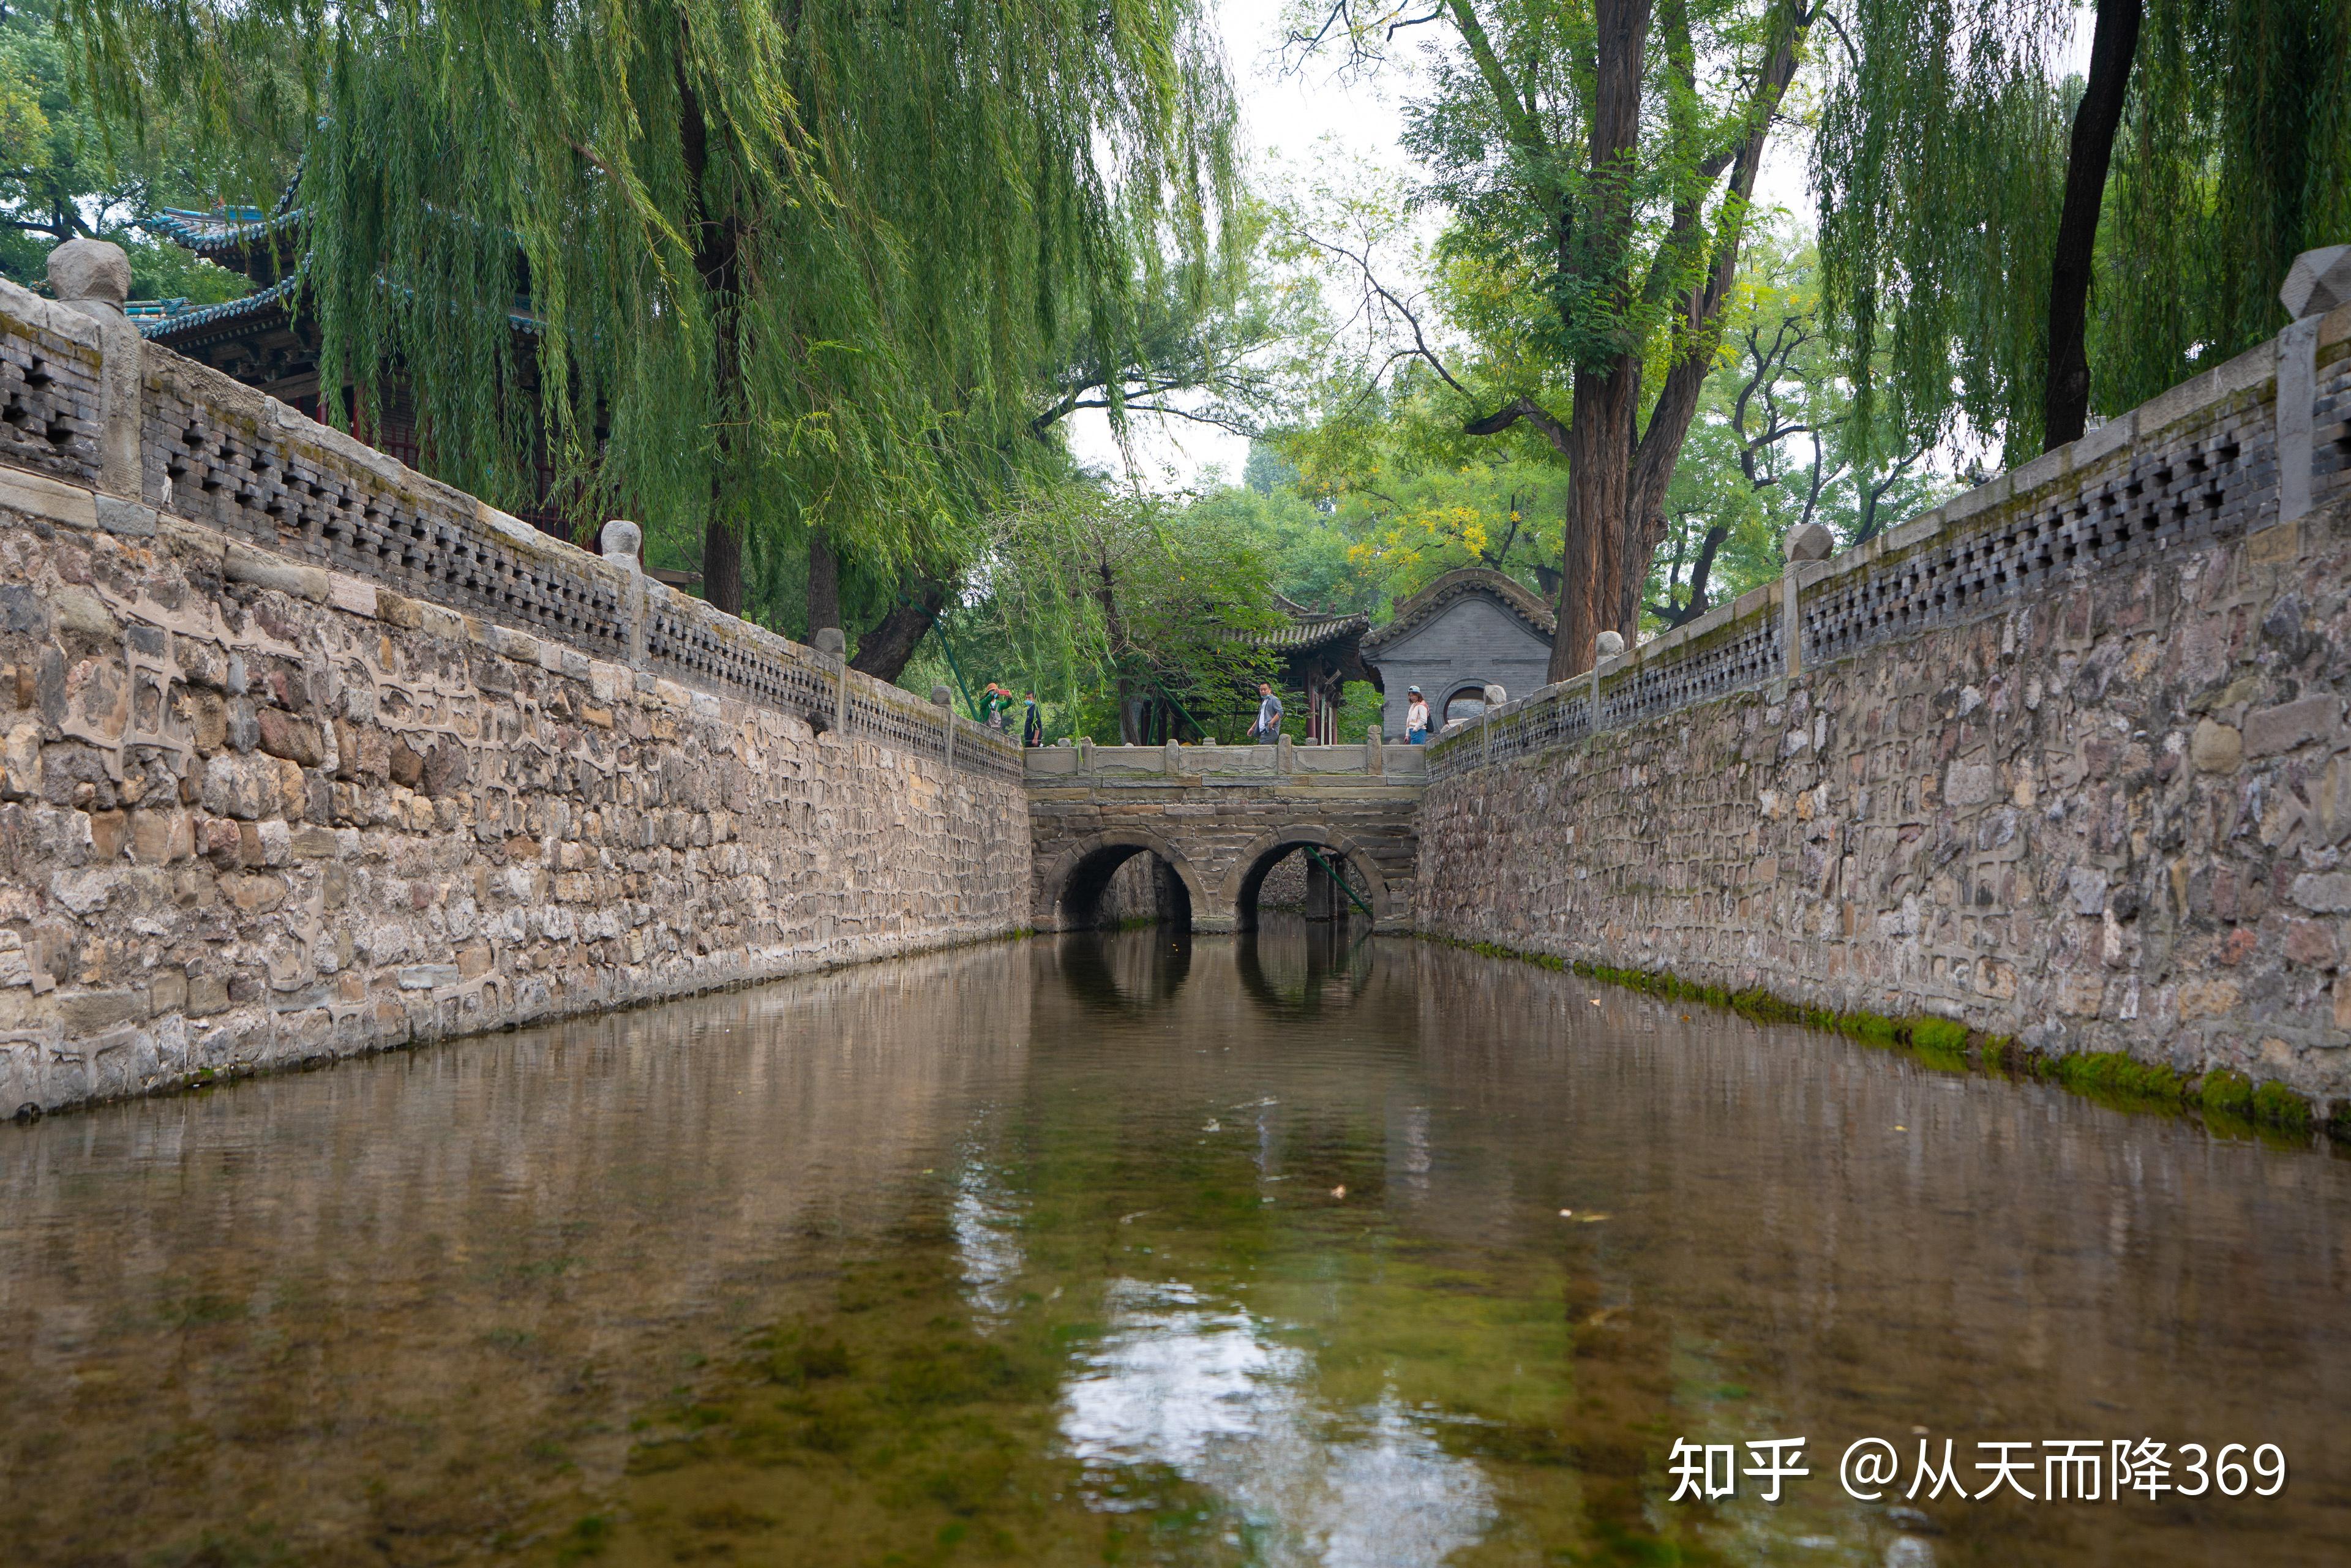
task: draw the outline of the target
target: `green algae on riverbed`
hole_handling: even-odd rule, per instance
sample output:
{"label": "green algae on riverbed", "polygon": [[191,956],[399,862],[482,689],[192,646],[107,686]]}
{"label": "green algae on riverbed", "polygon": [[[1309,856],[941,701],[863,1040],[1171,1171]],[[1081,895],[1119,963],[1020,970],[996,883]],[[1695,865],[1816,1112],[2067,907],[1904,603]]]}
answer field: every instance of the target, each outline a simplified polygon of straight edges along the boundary
{"label": "green algae on riverbed", "polygon": [[[1886,1562],[1903,1522],[1835,1486],[1834,1455],[1856,1436],[2080,1437],[2281,1443],[2295,1479],[2279,1498],[2072,1505],[1931,1502],[1938,1568],[2087,1560],[2163,1565],[2343,1557],[2347,1442],[2334,1414],[2351,1395],[2345,1161],[2105,1105],[2036,1078],[1952,1070],[1932,1029],[1826,1035],[1425,944],[1295,926],[1193,942],[1154,930],[946,954],[8,1129],[0,1167],[0,1537],[29,1568],[528,1563],[1468,1564]],[[1782,1500],[1671,1500],[1670,1446],[1804,1436],[1813,1473]],[[2205,1125],[2258,1115],[2254,1090],[2206,1079]]]}

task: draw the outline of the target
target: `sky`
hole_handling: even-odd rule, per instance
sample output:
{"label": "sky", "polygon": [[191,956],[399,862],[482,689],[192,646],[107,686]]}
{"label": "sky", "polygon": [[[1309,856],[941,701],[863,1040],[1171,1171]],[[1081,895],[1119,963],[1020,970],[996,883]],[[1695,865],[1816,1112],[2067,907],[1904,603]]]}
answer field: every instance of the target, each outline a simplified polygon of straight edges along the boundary
{"label": "sky", "polygon": [[[1397,144],[1399,93],[1410,91],[1408,78],[1338,80],[1329,62],[1287,71],[1276,57],[1282,31],[1280,0],[1216,0],[1219,24],[1241,110],[1249,168],[1259,176],[1306,166],[1322,143],[1326,156],[1404,172],[1412,162]],[[1134,478],[1147,489],[1165,494],[1207,486],[1218,476],[1238,483],[1247,458],[1249,440],[1218,428],[1181,420],[1140,418],[1130,420],[1130,445],[1135,464],[1130,471],[1100,411],[1083,411],[1070,421],[1071,449],[1083,463]],[[1783,135],[1773,140],[1759,181],[1759,194],[1767,204],[1810,211],[1802,152]]]}

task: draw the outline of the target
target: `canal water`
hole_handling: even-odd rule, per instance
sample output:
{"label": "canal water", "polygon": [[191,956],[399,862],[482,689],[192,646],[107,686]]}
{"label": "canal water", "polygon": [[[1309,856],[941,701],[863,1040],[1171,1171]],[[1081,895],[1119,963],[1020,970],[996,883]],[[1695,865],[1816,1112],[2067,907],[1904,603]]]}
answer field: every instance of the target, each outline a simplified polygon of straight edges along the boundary
{"label": "canal water", "polygon": [[[0,1559],[14,1564],[1323,1563],[2245,1564],[2351,1561],[2351,1163],[2207,1128],[1429,945],[1274,921],[1254,938],[1141,932],[980,947],[0,1129]],[[2114,1442],[2167,1445],[2124,1500],[2043,1500],[2053,1484],[2111,1483]],[[1848,1496],[1839,1461],[1874,1437],[1897,1463],[1874,1502]],[[1949,1442],[1952,1478],[1908,1500],[1921,1449],[1937,1470]]]}

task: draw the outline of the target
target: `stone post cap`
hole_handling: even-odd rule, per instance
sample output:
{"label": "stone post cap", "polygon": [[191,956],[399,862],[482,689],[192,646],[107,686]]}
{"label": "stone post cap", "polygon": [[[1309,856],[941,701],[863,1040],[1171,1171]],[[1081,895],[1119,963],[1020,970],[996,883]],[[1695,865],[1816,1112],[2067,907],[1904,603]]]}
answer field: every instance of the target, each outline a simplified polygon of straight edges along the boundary
{"label": "stone post cap", "polygon": [[1625,643],[1621,633],[1612,630],[1599,632],[1596,642],[1596,653],[1602,658],[1617,656],[1624,652]]}
{"label": "stone post cap", "polygon": [[1785,557],[1791,563],[1821,561],[1827,559],[1834,552],[1834,538],[1829,528],[1818,523],[1808,523],[1790,530],[1784,541]]}
{"label": "stone post cap", "polygon": [[845,637],[841,629],[831,627],[817,629],[811,639],[811,645],[820,653],[835,657],[841,657],[845,652]]}
{"label": "stone post cap", "polygon": [[1484,700],[1489,707],[1502,706],[1508,699],[1505,688],[1500,685],[1489,683],[1484,689]]}
{"label": "stone post cap", "polygon": [[47,256],[47,277],[56,297],[61,302],[96,301],[120,308],[128,298],[131,283],[131,267],[126,253],[117,244],[87,238],[75,238],[54,247]]}
{"label": "stone post cap", "polygon": [[951,706],[952,694],[950,689],[946,684],[935,684],[930,689],[929,701],[935,706],[946,707]]}
{"label": "stone post cap", "polygon": [[2298,320],[2306,317],[2325,314],[2351,301],[2351,245],[2339,245],[2304,252],[2293,263],[2278,295],[2292,318]]}
{"label": "stone post cap", "polygon": [[624,559],[632,566],[637,563],[643,536],[641,528],[634,522],[622,519],[611,519],[603,525],[599,536],[601,553],[607,559]]}

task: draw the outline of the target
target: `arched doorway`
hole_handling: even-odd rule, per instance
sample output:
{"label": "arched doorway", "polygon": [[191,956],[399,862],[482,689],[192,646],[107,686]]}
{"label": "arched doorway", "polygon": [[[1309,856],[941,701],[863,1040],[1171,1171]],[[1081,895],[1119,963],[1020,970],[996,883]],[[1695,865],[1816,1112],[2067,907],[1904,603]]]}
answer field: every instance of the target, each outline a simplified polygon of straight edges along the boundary
{"label": "arched doorway", "polygon": [[1097,841],[1081,847],[1050,877],[1055,886],[1053,925],[1060,930],[1100,930],[1150,924],[1165,925],[1189,931],[1197,900],[1197,882],[1188,866],[1159,846],[1137,837]]}
{"label": "arched doorway", "polygon": [[1487,707],[1485,684],[1479,683],[1459,687],[1447,697],[1441,716],[1438,721],[1440,729],[1460,723],[1473,722],[1482,716]]}
{"label": "arched doorway", "polygon": [[1354,846],[1339,841],[1322,828],[1303,826],[1265,836],[1245,851],[1240,858],[1233,904],[1237,931],[1257,930],[1267,879],[1287,862],[1303,862],[1304,913],[1309,921],[1374,921],[1385,904],[1385,885],[1373,862]]}

